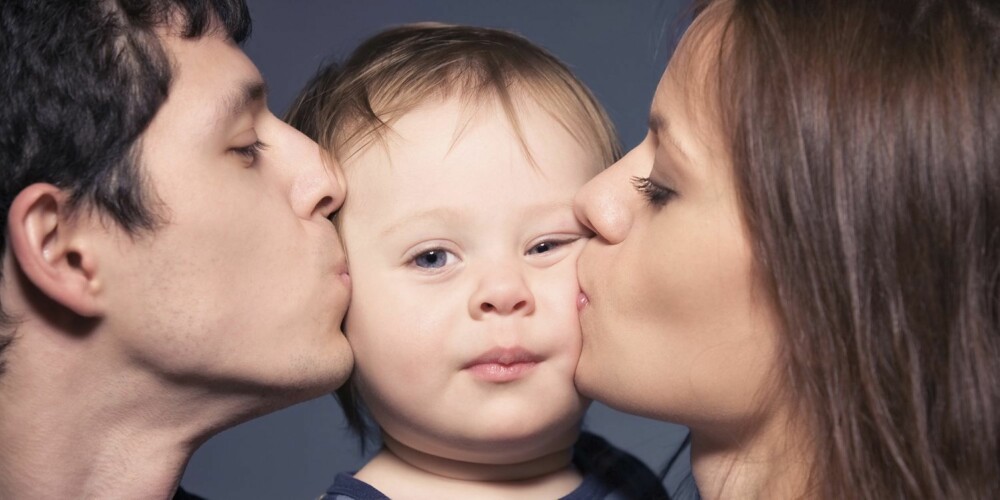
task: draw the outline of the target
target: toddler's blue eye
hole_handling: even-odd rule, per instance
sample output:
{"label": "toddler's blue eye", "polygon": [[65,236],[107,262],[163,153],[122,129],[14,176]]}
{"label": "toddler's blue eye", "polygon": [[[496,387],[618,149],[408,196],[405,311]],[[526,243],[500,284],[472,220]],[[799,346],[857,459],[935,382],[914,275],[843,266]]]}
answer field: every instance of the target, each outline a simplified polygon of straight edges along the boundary
{"label": "toddler's blue eye", "polygon": [[540,242],[527,251],[527,255],[534,255],[546,253],[562,246],[576,241],[578,237],[568,238],[564,240],[552,240]]}
{"label": "toddler's blue eye", "polygon": [[419,254],[413,259],[413,263],[418,267],[430,269],[435,269],[443,267],[447,263],[448,257],[448,252],[440,249],[435,249]]}
{"label": "toddler's blue eye", "polygon": [[533,247],[532,252],[538,254],[547,252],[551,250],[556,246],[549,242],[543,242]]}

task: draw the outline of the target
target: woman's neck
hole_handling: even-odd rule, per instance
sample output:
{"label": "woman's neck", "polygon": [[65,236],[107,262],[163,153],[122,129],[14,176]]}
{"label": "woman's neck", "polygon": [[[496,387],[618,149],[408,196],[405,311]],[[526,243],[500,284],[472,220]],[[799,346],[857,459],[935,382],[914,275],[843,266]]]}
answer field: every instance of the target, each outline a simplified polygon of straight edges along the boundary
{"label": "woman's neck", "polygon": [[401,443],[390,436],[383,435],[384,448],[356,474],[357,478],[370,484],[392,498],[433,498],[452,497],[475,498],[509,498],[516,497],[559,498],[569,493],[583,481],[581,475],[572,465],[572,447],[560,448],[549,453],[513,463],[493,464],[455,460],[427,453]]}
{"label": "woman's neck", "polygon": [[811,465],[813,461],[814,452],[809,432],[804,432],[804,426],[783,417],[773,417],[769,422],[754,427],[754,431],[737,433],[724,439],[719,439],[719,429],[692,430],[692,470],[702,498],[709,500],[721,498],[809,498]]}

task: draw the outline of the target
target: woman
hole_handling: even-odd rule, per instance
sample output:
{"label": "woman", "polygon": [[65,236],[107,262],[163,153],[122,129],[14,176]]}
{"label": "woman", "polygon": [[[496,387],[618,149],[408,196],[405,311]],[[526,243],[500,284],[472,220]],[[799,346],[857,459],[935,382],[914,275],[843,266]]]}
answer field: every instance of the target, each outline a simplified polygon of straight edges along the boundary
{"label": "woman", "polygon": [[995,498],[1000,496],[1000,416],[1000,6],[985,0],[890,1],[852,0],[716,0],[703,7],[680,44],[653,97],[648,137],[628,155],[583,188],[576,201],[577,214],[596,232],[579,261],[584,345],[576,377],[583,393],[627,411],[688,425],[692,433],[692,466],[704,498]]}

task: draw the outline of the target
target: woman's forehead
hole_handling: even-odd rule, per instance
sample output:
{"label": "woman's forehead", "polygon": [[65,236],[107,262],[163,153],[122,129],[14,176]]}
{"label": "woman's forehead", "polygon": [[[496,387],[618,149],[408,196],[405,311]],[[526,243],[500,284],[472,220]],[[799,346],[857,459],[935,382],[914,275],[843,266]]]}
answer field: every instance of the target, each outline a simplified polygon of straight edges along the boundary
{"label": "woman's forehead", "polygon": [[672,74],[674,78],[681,78],[685,81],[699,82],[699,87],[715,78],[720,58],[723,54],[722,45],[731,10],[730,2],[726,1],[714,2],[696,17],[681,39],[668,66],[668,74]]}

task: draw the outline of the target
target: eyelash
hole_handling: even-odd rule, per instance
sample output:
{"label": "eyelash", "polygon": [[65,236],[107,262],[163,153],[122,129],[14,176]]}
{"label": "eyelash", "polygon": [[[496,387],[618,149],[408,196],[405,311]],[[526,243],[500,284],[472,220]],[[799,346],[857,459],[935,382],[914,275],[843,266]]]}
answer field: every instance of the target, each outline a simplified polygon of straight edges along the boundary
{"label": "eyelash", "polygon": [[[559,248],[577,241],[580,237],[574,237],[572,238],[556,239],[543,241],[536,244],[529,249],[527,253],[530,255],[550,252]],[[532,252],[542,245],[549,245],[550,248],[544,252]]]}
{"label": "eyelash", "polygon": [[232,148],[232,151],[244,157],[250,161],[255,161],[261,151],[265,150],[268,146],[260,141],[258,140],[248,146]]}
{"label": "eyelash", "polygon": [[[443,268],[447,264],[449,260],[447,256],[450,254],[457,259],[454,253],[438,246],[437,248],[431,248],[423,250],[409,258],[407,261],[407,265],[412,266],[425,271],[434,272]],[[440,267],[425,267],[419,266],[415,263],[421,258],[432,253],[437,253],[442,255],[445,260]]]}
{"label": "eyelash", "polygon": [[646,198],[647,202],[652,206],[661,207],[679,194],[674,190],[657,184],[648,177],[639,177],[637,176],[632,178],[632,184],[637,191]]}
{"label": "eyelash", "polygon": [[[453,252],[440,247],[424,250],[412,256],[406,261],[407,265],[416,267],[426,271],[428,270],[432,271],[440,269],[448,263],[447,255],[450,254],[456,259]],[[526,253],[529,255],[535,255],[550,252],[579,240],[579,237],[570,237],[570,238],[546,240],[536,244],[529,249]],[[445,262],[441,267],[426,268],[416,265],[417,260],[432,253],[437,253],[444,254]],[[545,252],[533,252],[542,245],[548,245],[549,247]]]}

